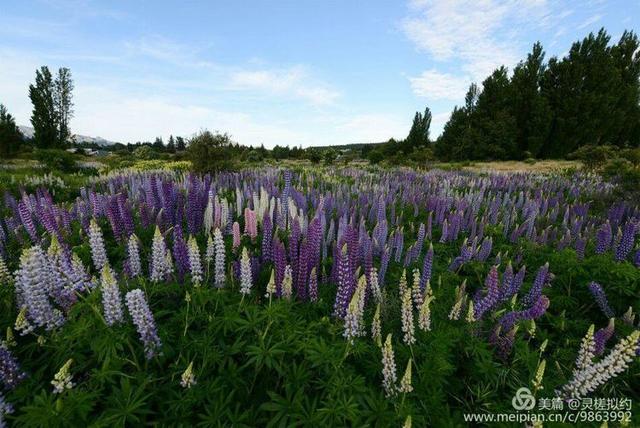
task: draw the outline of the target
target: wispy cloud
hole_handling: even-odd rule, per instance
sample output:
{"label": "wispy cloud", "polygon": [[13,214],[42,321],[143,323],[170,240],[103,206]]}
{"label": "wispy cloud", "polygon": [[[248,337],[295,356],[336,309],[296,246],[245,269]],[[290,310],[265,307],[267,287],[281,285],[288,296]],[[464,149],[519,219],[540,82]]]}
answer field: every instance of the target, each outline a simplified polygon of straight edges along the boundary
{"label": "wispy cloud", "polygon": [[434,69],[422,72],[418,77],[409,77],[412,89],[415,95],[426,98],[430,100],[457,100],[463,97],[470,83],[470,79],[465,77],[460,77],[445,73],[441,73]]}
{"label": "wispy cloud", "polygon": [[601,20],[602,16],[601,14],[595,14],[587,19],[579,25],[577,27],[578,31],[584,29]]}
{"label": "wispy cloud", "polygon": [[305,67],[299,65],[285,69],[278,69],[242,70],[234,72],[230,76],[230,88],[238,90],[254,90],[263,91],[271,95],[287,96],[305,100],[315,105],[328,105],[333,103],[340,95],[340,93],[325,83],[318,81],[312,77]]}

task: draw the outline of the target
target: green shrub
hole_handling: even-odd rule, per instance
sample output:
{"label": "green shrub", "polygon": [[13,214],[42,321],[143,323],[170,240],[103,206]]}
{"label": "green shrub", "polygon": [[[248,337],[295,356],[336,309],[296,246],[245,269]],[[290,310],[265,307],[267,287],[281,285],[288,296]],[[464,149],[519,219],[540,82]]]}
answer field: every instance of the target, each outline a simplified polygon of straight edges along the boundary
{"label": "green shrub", "polygon": [[76,162],[76,156],[71,153],[58,149],[38,149],[35,153],[36,160],[38,160],[49,171],[58,171],[68,173],[74,172],[78,170]]}
{"label": "green shrub", "polygon": [[237,168],[236,163],[233,158],[230,135],[226,134],[214,133],[204,129],[190,140],[187,150],[189,160],[191,160],[194,171],[203,173],[234,170]]}
{"label": "green shrub", "polygon": [[152,148],[148,146],[144,145],[135,149],[133,153],[136,158],[140,160],[150,160],[157,159],[159,156],[157,152]]}

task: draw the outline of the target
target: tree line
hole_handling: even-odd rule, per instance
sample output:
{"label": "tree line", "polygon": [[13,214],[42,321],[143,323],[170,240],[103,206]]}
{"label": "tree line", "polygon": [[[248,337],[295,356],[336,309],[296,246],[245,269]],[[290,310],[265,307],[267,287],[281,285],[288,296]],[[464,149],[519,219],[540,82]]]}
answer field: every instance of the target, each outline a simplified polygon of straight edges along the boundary
{"label": "tree line", "polygon": [[500,67],[482,82],[482,88],[473,83],[467,92],[464,105],[455,107],[441,135],[434,144],[435,155],[442,160],[464,160],[546,158],[562,158],[584,146],[637,147],[640,143],[640,46],[637,35],[626,30],[616,44],[610,45],[610,36],[602,28],[597,34],[591,33],[581,41],[575,42],[564,58],[552,57],[545,63],[545,53],[540,42],[535,44],[526,59],[517,64],[510,77],[505,66]]}

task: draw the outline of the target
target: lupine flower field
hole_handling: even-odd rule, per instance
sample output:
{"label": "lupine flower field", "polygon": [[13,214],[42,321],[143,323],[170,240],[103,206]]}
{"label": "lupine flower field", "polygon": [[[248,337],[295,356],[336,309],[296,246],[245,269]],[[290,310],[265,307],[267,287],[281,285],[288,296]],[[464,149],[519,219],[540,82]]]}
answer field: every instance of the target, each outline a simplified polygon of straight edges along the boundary
{"label": "lupine flower field", "polygon": [[[312,167],[295,170],[268,167],[206,176],[168,171],[124,171],[91,178],[84,186],[59,197],[39,186],[4,193],[0,205],[0,426],[375,426],[467,426],[463,414],[513,412],[512,397],[520,387],[528,387],[538,399],[615,398],[635,401],[626,426],[639,426],[640,287],[640,206],[595,174],[479,173],[436,170]],[[590,421],[584,426],[601,426],[602,421]]]}

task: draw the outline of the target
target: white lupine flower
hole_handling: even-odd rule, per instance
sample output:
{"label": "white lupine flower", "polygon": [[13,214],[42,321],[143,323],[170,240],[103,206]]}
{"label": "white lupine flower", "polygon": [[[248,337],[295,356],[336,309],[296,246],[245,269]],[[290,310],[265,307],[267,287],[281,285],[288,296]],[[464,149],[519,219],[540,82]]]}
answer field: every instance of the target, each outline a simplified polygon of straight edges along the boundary
{"label": "white lupine flower", "polygon": [[89,232],[89,241],[91,252],[92,260],[93,260],[96,271],[100,272],[103,268],[108,262],[102,232],[100,228],[95,219],[92,219],[90,223]]}
{"label": "white lupine flower", "polygon": [[184,388],[188,389],[190,388],[197,383],[195,379],[195,377],[193,373],[193,362],[190,362],[189,366],[187,368],[183,373],[181,376],[181,386]]}
{"label": "white lupine flower", "polygon": [[188,254],[189,264],[192,282],[197,286],[201,284],[203,272],[202,268],[200,251],[196,239],[191,235],[188,242]]}
{"label": "white lupine flower", "polygon": [[128,260],[129,273],[132,277],[136,277],[142,275],[142,271],[139,252],[138,239],[136,235],[132,234],[129,239],[127,244]]}
{"label": "white lupine flower", "polygon": [[358,336],[362,336],[364,334],[363,325],[364,301],[366,286],[366,278],[361,275],[356,289],[349,304],[345,318],[344,332],[343,335],[350,343],[353,343],[353,339]]}
{"label": "white lupine flower", "polygon": [[595,354],[594,325],[592,324],[589,328],[587,333],[582,340],[577,359],[575,364],[577,371],[585,369],[592,364]]}
{"label": "white lupine flower", "polygon": [[636,356],[640,331],[636,330],[625,338],[621,339],[610,353],[598,363],[589,365],[583,369],[574,371],[572,379],[564,386],[559,394],[566,398],[581,398],[592,392],[598,387],[627,369]]}
{"label": "white lupine flower", "polygon": [[403,425],[403,428],[412,428],[412,420],[411,415],[408,415]]}
{"label": "white lupine flower", "polygon": [[246,247],[244,247],[242,253],[240,264],[240,293],[245,295],[250,293],[253,284],[251,268],[251,261],[248,254]]}
{"label": "white lupine flower", "polygon": [[282,292],[281,290],[282,297],[288,300],[292,297],[292,270],[290,265],[286,265],[285,268],[281,288],[282,286]]}
{"label": "white lupine flower", "polygon": [[456,300],[449,314],[448,318],[451,320],[459,320],[460,318],[463,307],[466,301],[466,278],[459,287],[456,287]]}
{"label": "white lupine flower", "polygon": [[391,341],[391,334],[388,334],[382,349],[382,360],[383,368],[382,372],[383,376],[383,386],[387,397],[391,397],[396,395],[396,385],[397,379],[395,359]]}
{"label": "white lupine flower", "polygon": [[224,287],[225,279],[225,248],[223,239],[222,234],[219,228],[216,228],[214,232],[215,260],[215,266],[214,270],[215,274],[214,283],[215,283],[215,287],[220,288]]}
{"label": "white lupine flower", "polygon": [[431,315],[430,304],[433,299],[433,295],[428,297],[427,296],[419,309],[418,322],[419,328],[424,331],[431,331]]}
{"label": "white lupine flower", "polygon": [[406,289],[402,298],[401,317],[402,315],[402,330],[404,334],[403,339],[404,343],[410,345],[415,343],[414,328],[413,306],[410,289]]}
{"label": "white lupine flower", "polygon": [[275,282],[274,269],[272,269],[269,281],[266,287],[266,293],[265,297],[271,298],[276,292],[276,286]]}
{"label": "white lupine flower", "polygon": [[535,377],[532,383],[532,385],[534,389],[534,391],[537,391],[543,389],[542,381],[543,379],[546,366],[546,360],[542,360],[538,365],[538,367],[536,371]]}
{"label": "white lupine flower", "polygon": [[474,306],[473,301],[469,301],[468,309],[467,311],[466,318],[465,318],[468,323],[472,323],[476,321],[475,319],[474,312]]}
{"label": "white lupine flower", "polygon": [[54,393],[59,394],[65,391],[73,388],[74,384],[72,381],[72,376],[69,369],[73,361],[72,359],[69,359],[60,369],[55,375],[51,383],[54,387]]}
{"label": "white lupine flower", "polygon": [[4,260],[3,260],[1,256],[0,257],[0,284],[8,284],[11,280],[11,276],[9,271]]}
{"label": "white lupine flower", "polygon": [[156,226],[152,244],[151,266],[150,273],[150,279],[154,282],[159,282],[165,280],[172,270],[167,260],[167,253],[168,251],[163,237],[158,226]]}
{"label": "white lupine flower", "polygon": [[406,268],[405,270],[404,268],[399,281],[399,295],[401,299],[404,295],[407,288],[407,281]]}
{"label": "white lupine flower", "polygon": [[380,303],[378,303],[374,315],[372,322],[371,331],[372,337],[380,347],[381,345],[381,322],[380,307]]}
{"label": "white lupine flower", "polygon": [[204,213],[203,222],[204,232],[208,235],[213,227],[214,221],[214,198],[213,191],[209,189],[208,200]]}
{"label": "white lupine flower", "polygon": [[205,261],[207,265],[207,269],[209,269],[209,267],[214,260],[215,254],[215,247],[214,242],[211,235],[209,234],[207,239],[207,243],[205,253]]}
{"label": "white lupine flower", "polygon": [[409,359],[405,372],[402,378],[400,383],[399,392],[404,393],[409,393],[413,391],[412,382],[412,361],[413,360]]}
{"label": "white lupine flower", "polygon": [[421,306],[423,302],[423,297],[422,292],[420,288],[420,275],[421,277],[420,270],[416,267],[413,271],[413,275],[412,294],[413,300],[417,308]]}
{"label": "white lupine flower", "polygon": [[382,295],[378,280],[378,273],[376,268],[372,266],[370,274],[370,285],[372,294],[376,302],[380,303],[382,300]]}

